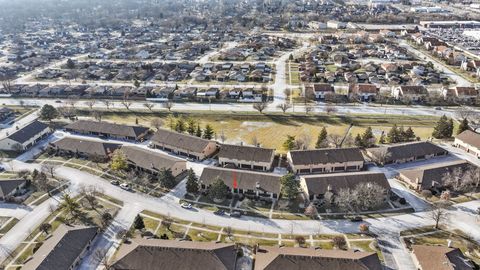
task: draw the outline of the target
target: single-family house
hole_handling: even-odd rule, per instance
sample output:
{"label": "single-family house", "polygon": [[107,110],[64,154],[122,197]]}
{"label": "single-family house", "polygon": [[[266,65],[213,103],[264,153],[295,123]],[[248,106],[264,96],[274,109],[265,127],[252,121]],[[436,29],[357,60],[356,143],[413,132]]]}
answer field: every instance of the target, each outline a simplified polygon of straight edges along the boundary
{"label": "single-family house", "polygon": [[408,99],[417,102],[424,100],[428,95],[428,92],[426,88],[422,85],[411,85],[409,86],[398,86],[393,88],[392,92],[392,96],[396,99]]}
{"label": "single-family house", "polygon": [[373,84],[353,84],[349,86],[351,88],[350,92],[357,97],[362,101],[374,101],[377,96],[379,92],[379,90],[377,86]]}

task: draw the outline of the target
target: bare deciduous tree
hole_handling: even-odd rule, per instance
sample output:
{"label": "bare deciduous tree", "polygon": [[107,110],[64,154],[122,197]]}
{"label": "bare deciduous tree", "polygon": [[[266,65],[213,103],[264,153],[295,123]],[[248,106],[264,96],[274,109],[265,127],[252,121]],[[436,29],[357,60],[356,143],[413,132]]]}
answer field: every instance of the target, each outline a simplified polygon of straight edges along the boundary
{"label": "bare deciduous tree", "polygon": [[100,122],[101,122],[103,116],[103,112],[98,110],[94,110],[96,111],[92,111],[92,114],[94,118],[95,119]]}
{"label": "bare deciduous tree", "polygon": [[90,109],[91,110],[92,110],[94,105],[96,104],[96,100],[92,99],[85,102],[85,103]]}
{"label": "bare deciduous tree", "polygon": [[169,101],[166,101],[166,102],[162,104],[163,108],[167,109],[169,112],[170,112],[174,105],[173,102]]}
{"label": "bare deciduous tree", "polygon": [[285,112],[292,107],[289,103],[284,103],[279,105],[278,104],[277,108],[281,109],[283,113],[287,113]]}
{"label": "bare deciduous tree", "polygon": [[266,102],[257,102],[259,103],[254,103],[253,106],[254,109],[261,113],[263,113],[264,110],[268,107],[268,103]]}
{"label": "bare deciduous tree", "polygon": [[163,125],[163,120],[159,118],[155,118],[151,120],[151,125],[157,130],[159,130]]}
{"label": "bare deciduous tree", "polygon": [[153,107],[156,105],[153,103],[144,103],[143,106],[145,107],[151,112],[153,111]]}
{"label": "bare deciduous tree", "polygon": [[336,107],[330,104],[326,104],[328,105],[325,105],[325,112],[328,114],[334,113],[338,111]]}
{"label": "bare deciduous tree", "polygon": [[41,171],[47,174],[48,172],[53,179],[55,176],[55,172],[57,168],[57,166],[53,164],[47,163],[43,163],[41,166]]}
{"label": "bare deciduous tree", "polygon": [[305,105],[305,114],[309,114],[309,113],[314,111],[314,107],[310,105]]}
{"label": "bare deciduous tree", "polygon": [[130,110],[130,107],[132,104],[133,103],[127,100],[122,100],[121,104],[128,110]]}
{"label": "bare deciduous tree", "polygon": [[111,101],[107,100],[102,100],[103,103],[107,109],[108,110],[109,109],[112,104],[113,106],[113,103]]}
{"label": "bare deciduous tree", "polygon": [[338,134],[328,134],[328,135],[327,139],[330,144],[335,146],[335,148],[339,148],[344,137]]}
{"label": "bare deciduous tree", "polygon": [[432,210],[430,213],[430,217],[432,218],[435,223],[434,229],[438,229],[440,224],[447,219],[448,215],[448,213],[444,206],[442,205],[436,205]]}

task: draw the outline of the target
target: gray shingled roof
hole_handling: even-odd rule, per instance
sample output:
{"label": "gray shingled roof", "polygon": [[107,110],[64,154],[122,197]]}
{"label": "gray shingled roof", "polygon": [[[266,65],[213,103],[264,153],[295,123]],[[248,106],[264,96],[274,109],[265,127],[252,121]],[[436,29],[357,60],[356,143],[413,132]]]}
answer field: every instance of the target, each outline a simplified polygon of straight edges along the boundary
{"label": "gray shingled roof", "polygon": [[184,270],[235,270],[236,250],[234,244],[207,242],[177,241],[171,240],[145,239],[135,239],[129,244],[123,244],[120,248],[116,256],[118,259],[113,265],[112,269],[119,270],[133,269],[138,270],[167,269]]}
{"label": "gray shingled roof", "polygon": [[69,270],[84,249],[89,243],[97,235],[98,227],[89,227],[79,226],[69,227],[65,225],[62,225],[55,230],[52,237],[45,241],[41,247],[33,254],[33,259],[28,262],[21,268],[25,270]]}
{"label": "gray shingled roof", "polygon": [[377,254],[373,252],[360,252],[337,250],[329,250],[309,248],[277,247],[265,247],[261,246],[257,252],[254,269],[259,270],[296,269],[294,270],[379,270],[383,269]]}
{"label": "gray shingled roof", "polygon": [[455,137],[465,143],[480,149],[480,134],[477,133],[470,130],[466,130]]}
{"label": "gray shingled roof", "polygon": [[65,129],[75,130],[81,132],[92,132],[109,134],[117,136],[134,137],[136,138],[141,135],[148,131],[148,128],[139,126],[133,126],[123,125],[105,122],[92,121],[84,120],[80,120],[73,123],[71,123],[65,126]]}
{"label": "gray shingled roof", "polygon": [[442,184],[442,178],[445,174],[454,170],[458,168],[464,171],[471,168],[475,168],[475,165],[470,163],[465,160],[456,160],[447,162],[437,163],[429,165],[417,167],[413,169],[399,170],[400,174],[405,177],[412,180],[414,183],[418,178],[418,182],[422,182],[422,189],[427,189],[432,187],[432,182],[434,181]]}
{"label": "gray shingled roof", "polygon": [[381,157],[386,157],[385,160],[387,162],[402,159],[421,156],[436,154],[440,154],[446,152],[446,150],[430,142],[411,142],[409,143],[395,144],[383,146],[376,148],[369,148],[368,151],[371,152],[374,157],[377,161],[381,159]]}
{"label": "gray shingled roof", "polygon": [[339,163],[357,161],[364,161],[363,156],[358,148],[340,148],[336,149],[326,149],[306,150],[302,150],[290,151],[291,158],[294,165],[312,165],[316,164]]}
{"label": "gray shingled roof", "polygon": [[208,185],[212,184],[217,177],[224,181],[224,182],[228,187],[233,188],[234,177],[237,181],[237,188],[245,190],[249,189],[252,190],[256,190],[257,182],[260,186],[260,190],[278,194],[280,193],[280,186],[281,188],[280,180],[281,176],[277,174],[257,172],[242,170],[231,169],[215,167],[206,167],[203,171],[201,176],[199,180],[204,184]]}
{"label": "gray shingled roof", "polygon": [[10,180],[0,180],[0,197],[3,197],[9,194],[15,190],[18,187],[24,183],[25,183],[25,180],[21,179],[12,179]]}
{"label": "gray shingled roof", "polygon": [[107,156],[117,149],[120,148],[121,144],[110,143],[106,143],[93,140],[81,139],[65,137],[55,142],[51,143],[52,146],[61,150],[75,152],[84,153],[90,155],[94,155]]}
{"label": "gray shingled roof", "polygon": [[236,160],[242,160],[258,162],[271,162],[273,158],[274,154],[274,149],[270,149],[258,147],[234,145],[222,144],[219,151],[218,156],[220,158],[224,158]]}
{"label": "gray shingled roof", "polygon": [[164,129],[159,129],[154,135],[151,140],[153,142],[161,145],[163,144],[167,147],[173,147],[186,150],[192,152],[197,153],[201,153],[208,145],[212,141],[201,138]]}
{"label": "gray shingled roof", "polygon": [[[145,149],[140,147],[132,146],[123,146],[121,149],[126,156],[129,162],[134,164],[139,167],[150,170],[154,169],[158,171],[164,168],[168,169],[175,165],[175,164],[179,162],[186,163],[184,160],[160,153]],[[186,164],[185,167],[186,170]]]}
{"label": "gray shingled roof", "polygon": [[44,123],[37,121],[33,121],[33,122],[25,126],[9,136],[8,137],[8,138],[21,144],[22,144],[30,139],[43,131],[48,128],[48,125]]}
{"label": "gray shingled roof", "polygon": [[361,183],[366,183],[370,182],[375,183],[388,190],[391,188],[384,174],[383,173],[369,172],[354,172],[352,173],[339,173],[331,174],[311,175],[301,176],[305,181],[309,194],[323,194],[328,191],[329,186],[334,191],[338,191],[343,188],[353,188],[357,185]]}

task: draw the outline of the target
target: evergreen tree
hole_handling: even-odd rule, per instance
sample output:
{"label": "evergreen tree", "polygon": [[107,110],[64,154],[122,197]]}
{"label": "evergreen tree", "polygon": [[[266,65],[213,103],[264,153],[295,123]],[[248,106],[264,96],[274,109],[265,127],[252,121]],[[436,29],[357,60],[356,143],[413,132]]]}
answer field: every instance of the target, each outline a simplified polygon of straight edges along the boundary
{"label": "evergreen tree", "polygon": [[196,129],[195,120],[191,118],[189,118],[187,122],[188,122],[187,125],[187,130],[188,134],[192,135],[196,135],[195,134]]}
{"label": "evergreen tree", "polygon": [[160,170],[159,174],[158,179],[161,185],[166,188],[171,189],[175,187],[177,183],[176,184],[175,178],[172,173],[170,169],[166,169],[164,168]]}
{"label": "evergreen tree", "polygon": [[211,200],[219,200],[224,201],[229,191],[229,189],[227,185],[221,179],[217,177],[214,181],[210,186],[208,191],[208,195]]}
{"label": "evergreen tree", "polygon": [[203,132],[203,138],[210,140],[213,138],[214,132],[212,127],[208,124],[207,124]]}
{"label": "evergreen tree", "polygon": [[188,172],[186,187],[186,191],[189,193],[196,194],[199,190],[198,180],[193,170],[193,169],[190,168]]}
{"label": "evergreen tree", "polygon": [[136,218],[135,216],[134,224],[134,228],[138,230],[141,230],[145,228],[145,225],[143,219],[140,215],[137,214]]}
{"label": "evergreen tree", "polygon": [[299,181],[295,180],[295,175],[291,173],[290,173],[281,177],[280,181],[281,183],[281,193],[284,198],[291,200],[291,199],[295,199],[297,195],[299,192],[300,186]]}
{"label": "evergreen tree", "polygon": [[175,125],[175,131],[179,132],[180,133],[186,132],[185,131],[185,122],[183,118],[181,116],[177,121]]}
{"label": "evergreen tree", "polygon": [[445,134],[447,138],[451,138],[453,136],[454,124],[453,120],[451,117],[448,122],[447,129],[447,133]]}
{"label": "evergreen tree", "polygon": [[361,138],[363,146],[364,147],[370,147],[374,145],[375,141],[375,137],[373,134],[372,128],[371,127],[367,127],[367,128],[364,132]]}
{"label": "evergreen tree", "polygon": [[288,151],[293,150],[295,147],[295,136],[287,135],[287,139],[285,140],[283,144],[283,148]]}
{"label": "evergreen tree", "polygon": [[199,124],[197,124],[197,127],[195,132],[195,136],[200,137],[202,137],[202,130]]}
{"label": "evergreen tree", "polygon": [[416,138],[416,136],[412,128],[410,127],[409,126],[405,132],[405,136],[407,141],[414,141]]}
{"label": "evergreen tree", "polygon": [[66,63],[68,69],[73,69],[75,68],[75,64],[73,60],[69,58]]}
{"label": "evergreen tree", "polygon": [[453,123],[452,119],[448,120],[448,119],[444,114],[439,120],[433,130],[432,135],[434,138],[439,139],[449,138],[452,136],[453,132]]}
{"label": "evergreen tree", "polygon": [[354,141],[355,146],[360,147],[364,147],[364,143],[360,134],[357,134]]}
{"label": "evergreen tree", "polygon": [[328,141],[327,143],[327,138],[328,134],[326,129],[327,128],[323,127],[318,136],[317,141],[315,147],[316,149],[323,148],[327,147]]}
{"label": "evergreen tree", "polygon": [[401,126],[398,130],[398,140],[399,142],[403,142],[407,141],[405,130],[403,126]]}
{"label": "evergreen tree", "polygon": [[40,119],[50,121],[58,117],[59,115],[58,111],[51,105],[47,104],[45,104],[42,108],[40,112]]}
{"label": "evergreen tree", "polygon": [[397,127],[396,124],[394,124],[387,134],[387,142],[390,143],[395,143],[399,142],[399,132]]}
{"label": "evergreen tree", "polygon": [[458,127],[457,134],[459,134],[466,130],[470,130],[469,123],[469,122],[465,117],[461,122],[459,126]]}
{"label": "evergreen tree", "polygon": [[381,144],[385,144],[385,135],[383,131],[379,139],[379,143]]}

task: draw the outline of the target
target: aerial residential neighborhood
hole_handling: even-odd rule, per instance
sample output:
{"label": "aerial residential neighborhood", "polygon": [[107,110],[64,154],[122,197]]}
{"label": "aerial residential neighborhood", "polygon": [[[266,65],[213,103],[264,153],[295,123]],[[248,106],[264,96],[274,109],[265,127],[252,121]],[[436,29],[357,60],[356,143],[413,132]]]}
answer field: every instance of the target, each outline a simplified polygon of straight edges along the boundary
{"label": "aerial residential neighborhood", "polygon": [[473,0],[322,0],[300,1],[270,0],[74,0],[0,0],[0,270],[67,270],[277,270],[457,270],[480,269],[480,2]]}

